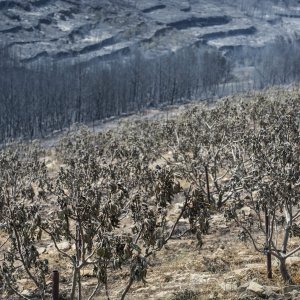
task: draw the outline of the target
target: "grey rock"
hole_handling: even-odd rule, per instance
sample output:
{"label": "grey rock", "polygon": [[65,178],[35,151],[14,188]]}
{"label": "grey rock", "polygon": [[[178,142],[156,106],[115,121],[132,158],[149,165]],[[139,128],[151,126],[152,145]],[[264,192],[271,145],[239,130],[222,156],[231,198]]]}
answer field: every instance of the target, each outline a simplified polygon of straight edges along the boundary
{"label": "grey rock", "polygon": [[243,284],[238,287],[238,292],[241,293],[245,292],[249,286],[250,282],[247,282]]}
{"label": "grey rock", "polygon": [[38,253],[41,254],[45,253],[46,252],[46,248],[44,247],[41,247],[37,248]]}
{"label": "grey rock", "polygon": [[251,282],[250,283],[248,287],[247,290],[248,291],[252,292],[259,296],[263,296],[265,292],[265,290],[264,286],[261,285],[253,281]]}
{"label": "grey rock", "polygon": [[276,293],[280,293],[282,289],[280,287],[274,286],[265,286],[265,289],[269,291],[275,292]]}
{"label": "grey rock", "polygon": [[[67,241],[63,241],[59,243],[57,243],[57,247],[62,251],[67,251],[72,248],[71,247],[70,243]],[[54,243],[52,243],[48,245],[46,249],[47,253],[52,254],[56,252],[57,251],[55,246]]]}
{"label": "grey rock", "polygon": [[291,286],[287,286],[283,288],[283,293],[286,294],[291,292],[298,291],[300,292],[300,285],[289,285]]}
{"label": "grey rock", "polygon": [[230,292],[238,290],[238,286],[236,282],[222,282],[224,283],[220,283],[219,285],[222,289],[222,290],[226,292]]}
{"label": "grey rock", "polygon": [[21,294],[26,297],[27,297],[31,296],[31,292],[28,290],[23,290]]}
{"label": "grey rock", "polygon": [[57,245],[60,250],[65,251],[69,250],[71,247],[70,243],[68,241],[64,241],[58,244]]}
{"label": "grey rock", "polygon": [[284,295],[285,299],[285,300],[289,299],[287,300],[299,300],[300,298],[300,292],[296,290],[294,290]]}
{"label": "grey rock", "polygon": [[245,283],[238,288],[239,298],[237,298],[242,300],[259,299],[266,299],[281,300],[285,299],[283,295],[280,294],[281,289],[279,287],[273,286],[265,286],[261,285],[254,281],[253,281]]}
{"label": "grey rock", "polygon": [[239,300],[257,300],[262,298],[258,296],[251,292],[246,290],[245,292],[241,293],[238,297]]}

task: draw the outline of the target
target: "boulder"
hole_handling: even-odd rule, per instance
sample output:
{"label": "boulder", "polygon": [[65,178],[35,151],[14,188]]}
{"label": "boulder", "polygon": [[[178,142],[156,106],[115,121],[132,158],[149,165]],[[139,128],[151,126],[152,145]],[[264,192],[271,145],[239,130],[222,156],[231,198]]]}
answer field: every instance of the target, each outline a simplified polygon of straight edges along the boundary
{"label": "boulder", "polygon": [[300,293],[300,285],[292,285],[284,287],[283,292],[285,294],[290,293],[295,291],[299,291]]}
{"label": "boulder", "polygon": [[[21,292],[22,296],[27,297],[30,297],[31,296],[31,292],[28,290],[26,289]],[[27,299],[29,298],[25,298]]]}
{"label": "boulder", "polygon": [[234,291],[238,290],[238,286],[236,282],[224,282],[220,284],[219,285],[223,291],[228,292]]}
{"label": "boulder", "polygon": [[284,295],[284,299],[295,300],[299,300],[300,298],[300,291],[296,290],[294,290]]}
{"label": "boulder", "polygon": [[251,283],[250,281],[249,287],[248,285],[247,291],[253,292],[255,294],[259,296],[263,296],[265,292],[265,287],[253,281]]}
{"label": "boulder", "polygon": [[245,290],[247,291],[245,291],[239,295],[238,299],[241,300],[257,300],[262,298],[258,296],[257,296],[253,293],[249,291]]}
{"label": "boulder", "polygon": [[62,242],[57,245],[60,250],[65,251],[69,250],[71,247],[70,243],[67,241],[63,241],[65,242]]}
{"label": "boulder", "polygon": [[46,248],[44,247],[39,247],[38,249],[37,247],[37,252],[40,254],[42,254],[46,252]]}
{"label": "boulder", "polygon": [[249,284],[251,283],[247,282],[243,284],[238,287],[238,292],[241,293],[245,292],[249,286]]}

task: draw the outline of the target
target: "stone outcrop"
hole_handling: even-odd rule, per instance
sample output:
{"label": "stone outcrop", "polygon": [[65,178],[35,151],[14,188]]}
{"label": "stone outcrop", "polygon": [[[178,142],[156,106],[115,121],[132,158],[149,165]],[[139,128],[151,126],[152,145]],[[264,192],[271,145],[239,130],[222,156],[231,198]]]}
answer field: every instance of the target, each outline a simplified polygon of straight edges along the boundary
{"label": "stone outcrop", "polygon": [[281,289],[275,286],[264,286],[254,281],[251,281],[241,285],[238,289],[239,296],[238,297],[239,300],[260,299],[286,300],[293,300],[300,299],[300,286],[296,285],[291,286],[287,286]]}

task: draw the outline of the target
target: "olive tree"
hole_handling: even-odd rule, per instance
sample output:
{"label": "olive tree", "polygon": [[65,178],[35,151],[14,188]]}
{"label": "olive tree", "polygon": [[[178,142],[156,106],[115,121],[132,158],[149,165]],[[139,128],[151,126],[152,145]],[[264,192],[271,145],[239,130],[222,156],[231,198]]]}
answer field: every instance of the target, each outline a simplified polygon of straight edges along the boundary
{"label": "olive tree", "polygon": [[[147,157],[147,149],[130,142],[123,143],[114,138],[111,132],[107,133],[108,138],[102,134],[95,136],[91,134],[86,129],[72,135],[62,141],[63,145],[58,147],[57,153],[62,155],[61,159],[62,165],[51,186],[51,194],[55,196],[56,208],[39,226],[51,239],[57,252],[66,258],[72,268],[72,280],[70,295],[70,299],[83,299],[84,295],[81,282],[83,269],[87,267],[92,268],[99,282],[87,298],[91,299],[96,296],[102,286],[105,290],[107,299],[110,297],[109,284],[112,273],[118,271],[122,266],[129,267],[129,278],[127,284],[121,292],[120,298],[124,299],[130,288],[135,281],[144,281],[147,271],[149,258],[163,247],[170,239],[174,237],[179,220],[183,218],[188,219],[190,231],[194,233],[201,244],[201,234],[207,232],[207,221],[209,212],[205,203],[205,198],[191,186],[189,189],[183,189],[173,169],[162,165],[151,166]],[[170,225],[168,221],[169,216],[175,196],[183,198],[183,207],[179,209],[177,219]],[[68,240],[73,246],[71,250],[61,250],[58,243],[63,239]]]}
{"label": "olive tree", "polygon": [[[292,279],[286,267],[286,260],[300,250],[300,246],[293,247],[289,246],[289,239],[299,235],[299,219],[300,173],[299,118],[296,112],[299,108],[297,102],[290,100],[287,104],[280,101],[262,101],[263,104],[256,102],[255,112],[256,116],[256,129],[253,121],[249,125],[249,129],[245,132],[241,146],[246,154],[239,157],[239,164],[231,180],[242,189],[234,194],[234,199],[226,209],[227,218],[234,219],[243,230],[242,237],[251,239],[255,249],[259,252],[271,255],[278,259],[282,277],[285,282],[292,283]],[[256,238],[263,235],[263,239]]]}
{"label": "olive tree", "polygon": [[3,283],[3,289],[9,294],[16,294],[23,298],[27,299],[22,293],[18,284],[18,279],[26,277],[34,285],[36,290],[34,293],[41,299],[45,299],[45,290],[46,288],[45,277],[48,272],[48,263],[47,259],[41,259],[37,250],[36,242],[41,238],[41,231],[39,230],[40,218],[42,208],[38,200],[44,195],[44,182],[46,171],[45,164],[39,159],[40,151],[37,146],[16,145],[0,152],[0,212],[1,228],[5,233],[6,239],[0,248],[5,249],[2,253],[0,272],[1,280]]}

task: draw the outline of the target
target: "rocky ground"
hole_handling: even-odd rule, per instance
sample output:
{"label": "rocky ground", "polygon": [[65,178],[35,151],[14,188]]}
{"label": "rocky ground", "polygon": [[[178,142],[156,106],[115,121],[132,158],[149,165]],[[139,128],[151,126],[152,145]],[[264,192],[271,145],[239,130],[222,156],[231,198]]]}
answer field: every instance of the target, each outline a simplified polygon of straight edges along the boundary
{"label": "rocky ground", "polygon": [[157,0],[122,1],[104,0],[99,1],[93,0],[0,0],[0,42],[4,43],[9,46],[11,52],[24,62],[30,63],[42,58],[55,58],[69,60],[78,57],[83,61],[98,60],[108,60],[129,54],[138,49],[151,56],[194,44],[206,44],[226,51],[243,47],[257,48],[266,45],[279,36],[290,37],[297,37],[300,32],[300,12],[297,7],[288,9],[280,6],[272,6],[267,10],[267,14],[250,16],[244,11],[220,1],[209,1],[205,0],[191,1],[167,0],[163,1]]}

